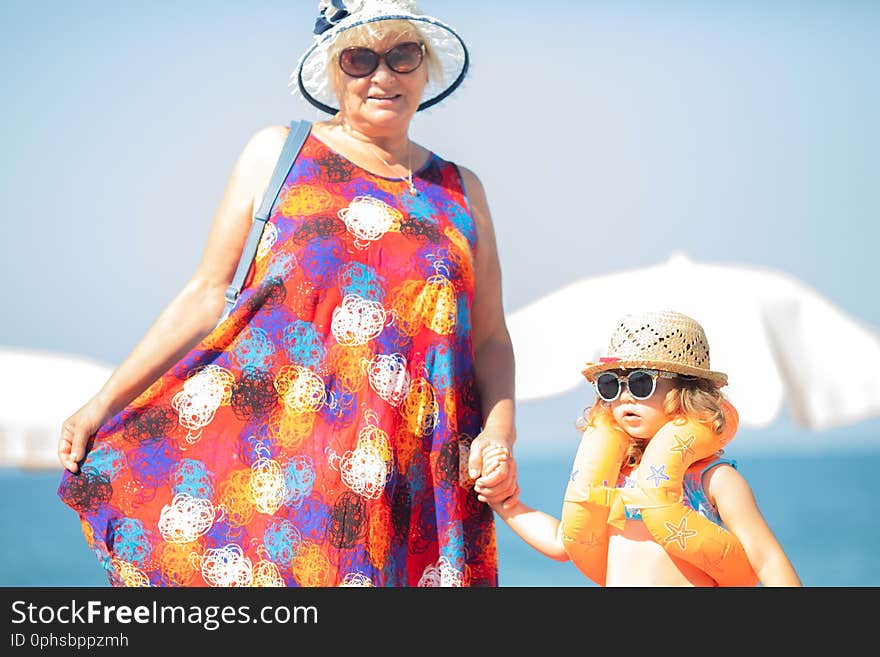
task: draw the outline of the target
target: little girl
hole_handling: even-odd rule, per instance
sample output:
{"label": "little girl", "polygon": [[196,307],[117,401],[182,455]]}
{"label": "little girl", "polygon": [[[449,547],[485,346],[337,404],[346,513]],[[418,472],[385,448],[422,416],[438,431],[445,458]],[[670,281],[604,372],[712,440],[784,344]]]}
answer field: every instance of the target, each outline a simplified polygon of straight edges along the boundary
{"label": "little girl", "polygon": [[[589,578],[601,586],[754,586],[802,586],[798,575],[760,512],[751,489],[732,460],[721,458],[721,448],[734,437],[738,421],[736,411],[719,390],[728,382],[725,374],[710,370],[708,342],[701,326],[691,318],[676,312],[661,311],[627,316],[620,322],[611,339],[607,356],[583,369],[584,376],[596,387],[597,401],[582,422],[583,436],[565,495],[561,520],[519,502],[509,509],[493,504],[494,511],[528,544],[551,559],[571,561]],[[485,453],[487,472],[509,457],[502,447]]]}

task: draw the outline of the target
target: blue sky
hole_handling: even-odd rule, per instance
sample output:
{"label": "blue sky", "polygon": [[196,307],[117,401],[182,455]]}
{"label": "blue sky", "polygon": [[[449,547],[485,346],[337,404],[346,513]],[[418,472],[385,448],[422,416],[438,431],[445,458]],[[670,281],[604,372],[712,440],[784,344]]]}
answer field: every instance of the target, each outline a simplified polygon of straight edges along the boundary
{"label": "blue sky", "polygon": [[[424,0],[420,7],[457,27],[472,51],[472,75],[450,101],[417,117],[412,132],[425,146],[476,171],[487,189],[498,235],[507,311],[512,311],[580,277],[659,263],[678,250],[696,260],[760,265],[792,273],[866,325],[880,326],[875,250],[880,238],[877,208],[880,96],[875,62],[880,61],[880,3],[850,1],[754,2],[476,2]],[[288,90],[288,75],[310,38],[317,2],[295,1],[24,2],[7,0],[0,8],[0,67],[6,95],[0,110],[4,149],[0,187],[5,202],[1,344],[72,352],[118,364],[194,269],[232,165],[249,135],[266,125],[321,116]],[[523,424],[558,434],[583,404],[572,397],[522,407]],[[849,429],[848,435],[875,436],[878,422]],[[783,418],[776,434],[791,433]]]}

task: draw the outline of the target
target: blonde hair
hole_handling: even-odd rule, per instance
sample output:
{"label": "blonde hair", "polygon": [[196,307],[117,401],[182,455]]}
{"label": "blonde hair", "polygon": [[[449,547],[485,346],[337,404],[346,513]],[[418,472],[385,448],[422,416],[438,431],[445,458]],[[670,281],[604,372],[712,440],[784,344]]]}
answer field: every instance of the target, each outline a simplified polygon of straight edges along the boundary
{"label": "blonde hair", "polygon": [[[723,394],[717,386],[709,380],[701,378],[687,378],[680,376],[673,380],[675,385],[667,394],[663,403],[663,411],[674,422],[684,422],[685,418],[691,418],[711,427],[716,434],[721,434],[727,422],[720,405],[724,399]],[[581,431],[588,426],[594,426],[599,419],[614,424],[610,405],[598,398],[593,406],[585,410],[576,423],[576,427]],[[624,465],[631,467],[637,466],[650,439],[631,438],[631,442],[625,458]]]}
{"label": "blonde hair", "polygon": [[343,49],[354,46],[369,46],[377,44],[384,39],[392,35],[402,39],[410,39],[424,45],[425,51],[424,63],[427,67],[428,80],[435,76],[440,82],[444,82],[443,68],[439,58],[417,25],[407,19],[394,19],[364,23],[341,32],[327,51],[327,75],[332,89],[337,96],[339,92],[339,82],[342,72],[338,65],[338,58]]}

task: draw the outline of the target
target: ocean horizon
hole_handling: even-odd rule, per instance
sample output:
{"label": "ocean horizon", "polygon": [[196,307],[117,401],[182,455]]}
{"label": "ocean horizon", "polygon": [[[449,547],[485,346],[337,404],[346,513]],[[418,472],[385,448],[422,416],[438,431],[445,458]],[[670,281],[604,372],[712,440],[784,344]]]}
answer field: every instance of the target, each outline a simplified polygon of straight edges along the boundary
{"label": "ocean horizon", "polygon": [[[880,465],[880,451],[872,450],[798,454],[738,454],[734,448],[725,455],[736,460],[740,471],[751,484],[760,509],[807,587],[880,587],[880,524],[868,516],[877,494],[872,486]],[[108,587],[107,579],[85,543],[76,514],[58,499],[56,492],[61,475],[60,470],[29,470],[7,467],[0,469],[0,506],[6,539],[0,548],[0,585],[8,587]],[[499,558],[499,585],[505,587],[594,587],[571,563],[561,563],[548,559],[525,544],[500,519],[496,521]],[[518,457],[520,483],[524,502],[558,516],[574,452],[546,454],[521,453]]]}

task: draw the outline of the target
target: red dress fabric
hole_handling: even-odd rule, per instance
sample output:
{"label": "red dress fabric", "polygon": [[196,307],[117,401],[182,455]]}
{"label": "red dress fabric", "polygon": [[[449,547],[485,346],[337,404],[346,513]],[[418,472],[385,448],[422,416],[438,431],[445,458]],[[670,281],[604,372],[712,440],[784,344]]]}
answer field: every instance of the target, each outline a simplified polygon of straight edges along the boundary
{"label": "red dress fabric", "polygon": [[231,315],[167,373],[97,432],[77,475],[65,471],[57,493],[80,517],[85,537],[114,586],[497,586],[497,553],[492,511],[477,500],[465,468],[469,445],[483,424],[474,377],[471,328],[476,230],[457,166],[434,155],[414,176],[417,194],[410,194],[408,182],[372,175],[310,135],[273,208],[245,290]]}

